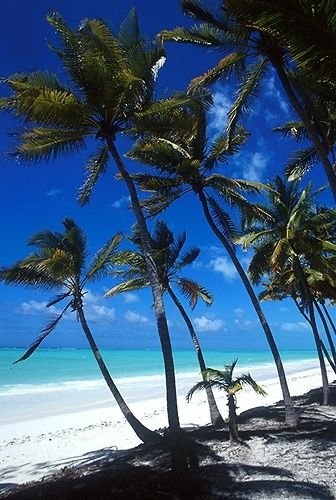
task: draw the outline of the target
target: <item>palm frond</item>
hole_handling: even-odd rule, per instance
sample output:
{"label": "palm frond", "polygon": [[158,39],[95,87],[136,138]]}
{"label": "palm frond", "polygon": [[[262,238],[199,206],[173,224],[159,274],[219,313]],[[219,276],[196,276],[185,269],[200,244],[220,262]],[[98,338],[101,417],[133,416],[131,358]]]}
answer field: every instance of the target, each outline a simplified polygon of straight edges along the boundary
{"label": "palm frond", "polygon": [[299,141],[304,140],[308,138],[306,129],[303,123],[302,122],[294,121],[290,121],[279,127],[274,128],[273,131],[278,132],[279,132],[285,137],[291,137],[289,138],[296,140],[294,141]]}
{"label": "palm frond", "polygon": [[233,72],[237,73],[239,75],[244,72],[244,66],[246,55],[244,52],[235,52],[228,55],[223,58],[212,68],[202,75],[193,79],[189,85],[189,91],[194,92],[203,87],[208,86],[218,81],[223,78],[229,77]]}
{"label": "palm frond", "polygon": [[258,395],[266,396],[267,392],[258,384],[255,381],[249,373],[245,374],[242,374],[236,379],[239,384],[244,385],[250,386]]}
{"label": "palm frond", "polygon": [[285,168],[285,172],[287,177],[289,181],[294,181],[302,178],[318,161],[318,156],[314,147],[310,147],[306,149],[298,151],[294,154]]}
{"label": "palm frond", "polygon": [[207,169],[211,169],[215,166],[217,162],[223,162],[227,163],[230,157],[239,152],[241,145],[245,143],[249,135],[249,133],[242,128],[237,128],[234,135],[229,142],[227,134],[222,134],[216,137],[209,149],[209,152],[205,160],[205,164]]}
{"label": "palm frond", "polygon": [[250,112],[252,99],[255,97],[258,91],[263,74],[267,66],[266,59],[262,59],[247,70],[246,74],[237,92],[237,97],[233,105],[228,113],[227,131],[229,140],[230,143],[233,136],[237,122],[246,114]]}
{"label": "palm frond", "polygon": [[105,293],[105,297],[111,297],[116,295],[120,293],[130,292],[137,291],[144,288],[149,286],[149,282],[145,277],[143,278],[133,279],[126,281],[128,282],[121,283],[115,286],[109,290]]}
{"label": "palm frond", "polygon": [[92,261],[88,271],[86,275],[90,281],[99,279],[104,276],[108,273],[112,271],[114,266],[114,259],[116,255],[118,248],[123,239],[122,233],[117,233],[96,253]]}
{"label": "palm frond", "polygon": [[71,304],[71,302],[69,302],[58,316],[50,321],[46,326],[42,329],[41,334],[29,347],[25,353],[17,360],[13,363],[15,364],[29,358],[39,346],[48,335],[54,331],[60,321]]}
{"label": "palm frond", "polygon": [[191,265],[197,258],[198,257],[200,253],[200,249],[196,247],[192,247],[185,251],[181,256],[178,262],[176,262],[177,266],[180,268]]}
{"label": "palm frond", "polygon": [[40,161],[48,161],[56,158],[62,155],[70,154],[81,150],[84,146],[87,130],[75,129],[46,128],[38,127],[39,128],[28,129],[23,132],[20,137],[20,142],[11,154],[21,161],[36,163]]}
{"label": "palm frond", "polygon": [[83,185],[79,188],[78,199],[80,205],[84,205],[88,203],[90,199],[92,191],[101,175],[105,173],[107,169],[108,165],[109,157],[109,150],[107,145],[103,145],[98,152],[93,155],[89,160],[86,166],[87,178]]}
{"label": "palm frond", "polygon": [[191,308],[194,309],[197,303],[199,297],[201,297],[206,303],[210,304],[212,300],[212,296],[202,287],[196,282],[190,279],[179,277],[177,281],[177,284],[181,292],[187,299]]}
{"label": "palm frond", "polygon": [[233,238],[237,232],[236,228],[230,216],[219,204],[214,198],[209,196],[208,200],[210,207],[211,213],[216,224],[219,228],[224,237],[229,241],[233,248],[234,248]]}

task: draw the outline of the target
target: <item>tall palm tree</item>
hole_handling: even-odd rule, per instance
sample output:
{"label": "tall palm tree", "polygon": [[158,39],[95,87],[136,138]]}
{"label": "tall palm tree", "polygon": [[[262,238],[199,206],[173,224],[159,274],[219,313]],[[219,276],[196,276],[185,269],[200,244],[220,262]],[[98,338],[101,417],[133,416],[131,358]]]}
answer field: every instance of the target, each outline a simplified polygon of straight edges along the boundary
{"label": "tall palm tree", "polygon": [[56,32],[61,45],[53,49],[63,65],[68,77],[68,83],[62,85],[57,75],[39,71],[12,75],[4,80],[12,94],[0,100],[0,107],[25,121],[24,131],[18,135],[18,142],[13,153],[17,159],[26,162],[48,161],[83,149],[87,143],[91,147],[96,138],[97,148],[86,164],[87,178],[79,192],[79,201],[83,204],[88,202],[94,185],[107,169],[111,159],[115,164],[117,172],[125,183],[129,192],[132,206],[139,229],[153,296],[157,326],[162,348],[166,378],[167,408],[170,431],[179,431],[179,423],[173,358],[161,288],[150,245],[150,239],[136,189],[117,148],[117,138],[123,133],[130,133],[132,137],[139,131],[154,124],[152,117],[168,109],[173,120],[177,98],[171,98],[164,102],[151,103],[152,96],[158,72],[164,61],[164,52],[160,43],[149,43],[143,37],[140,31],[136,13],[133,9],[121,25],[119,34],[114,34],[104,21],[96,19],[83,21],[78,30],[71,29],[58,13],[52,13],[46,18]]}
{"label": "tall palm tree", "polygon": [[237,441],[239,437],[238,433],[237,416],[236,411],[237,407],[236,402],[236,394],[246,386],[251,387],[257,394],[265,396],[267,394],[262,387],[258,385],[249,373],[240,375],[234,378],[233,376],[233,372],[238,360],[234,360],[230,365],[225,365],[223,370],[207,368],[203,374],[203,381],[196,383],[190,390],[187,395],[187,401],[190,401],[194,393],[202,390],[206,390],[210,387],[226,392],[229,414],[229,435],[230,441]]}
{"label": "tall palm tree", "polygon": [[[296,84],[292,74],[295,67],[307,69],[319,65],[322,83],[331,82],[332,87],[328,86],[329,94],[335,96],[335,84],[334,71],[335,57],[331,48],[335,41],[335,30],[333,21],[334,9],[333,2],[320,2],[320,7],[313,3],[290,0],[281,6],[270,1],[248,0],[244,1],[224,0],[218,3],[215,9],[207,8],[205,0],[181,0],[181,5],[184,12],[196,19],[197,24],[189,28],[180,27],[162,32],[163,39],[171,41],[200,45],[218,50],[224,55],[215,66],[191,82],[191,90],[210,84],[233,73],[236,74],[240,83],[236,99],[229,113],[228,128],[230,137],[240,116],[248,110],[252,98],[257,91],[261,80],[265,76],[269,66],[274,68],[284,91],[291,105],[304,124],[315,153],[318,157],[328,179],[335,200],[336,202],[336,173],[328,155],[330,151],[319,126],[319,117],[312,112]],[[323,39],[307,36],[313,25],[317,32],[323,31]],[[288,23],[291,28],[288,32],[292,35],[287,38],[285,34]],[[305,26],[305,36],[301,38],[301,31],[299,27]],[[333,40],[333,44],[326,48],[328,40]],[[299,20],[299,25],[293,24],[293,19]],[[326,66],[321,64],[321,60],[326,61]],[[310,77],[315,74],[311,70]]]}
{"label": "tall palm tree", "polygon": [[[187,327],[196,352],[201,373],[206,369],[206,365],[200,343],[189,315],[174,291],[174,285],[186,297],[192,310],[196,305],[200,297],[208,306],[212,303],[213,299],[209,292],[197,282],[181,275],[181,271],[184,267],[189,266],[196,260],[200,252],[199,248],[193,247],[182,252],[186,239],[185,231],[176,239],[164,221],[157,221],[151,238],[151,245],[163,292],[167,292],[182,316]],[[141,247],[139,236],[135,233],[131,240],[138,248],[137,252],[133,250],[119,252],[115,259],[115,264],[122,266],[121,270],[116,269],[115,273],[119,280],[123,278],[122,282],[115,286],[106,293],[107,298],[119,293],[138,290],[149,286],[148,274],[143,253]],[[212,391],[210,387],[206,390],[211,420],[214,427],[221,427],[224,423],[219,411]]]}
{"label": "tall palm tree", "polygon": [[35,251],[12,266],[0,268],[0,280],[6,283],[30,286],[44,290],[60,290],[59,294],[48,302],[47,308],[66,301],[66,303],[61,312],[44,327],[40,336],[31,344],[26,352],[16,362],[22,361],[30,357],[47,336],[53,332],[68,310],[75,312],[105,381],[124,416],[138,437],[144,442],[156,442],[162,439],[159,435],[145,427],[133,414],[120,393],[111,376],[86,320],[83,303],[86,288],[89,283],[107,275],[113,265],[113,260],[118,249],[122,237],[119,233],[109,240],[95,255],[90,265],[86,267],[87,248],[85,235],[72,219],[63,220],[64,229],[63,233],[47,231],[39,232],[32,237],[28,244],[37,247]]}
{"label": "tall palm tree", "polygon": [[221,164],[225,164],[237,151],[246,138],[246,133],[241,129],[230,139],[224,134],[217,136],[212,142],[207,140],[206,114],[203,106],[193,105],[185,108],[185,123],[190,123],[189,134],[180,134],[177,130],[161,125],[162,135],[148,136],[138,141],[127,155],[129,157],[156,168],[159,174],[145,173],[134,176],[142,189],[155,193],[145,203],[150,213],[156,213],[166,208],[175,200],[188,193],[193,193],[200,203],[206,220],[212,231],[224,247],[237,271],[250,298],[264,332],[275,362],[283,394],[286,411],[286,421],[288,425],[296,425],[297,420],[293,403],[291,399],[280,355],[270,328],[253,288],[236,254],[233,238],[236,230],[230,215],[222,208],[223,201],[229,206],[239,209],[247,221],[257,217],[270,217],[266,212],[250,202],[245,195],[256,193],[267,187],[259,183],[240,179],[235,179],[216,172],[216,168]]}
{"label": "tall palm tree", "polygon": [[288,290],[291,295],[301,301],[302,309],[308,311],[309,319],[313,332],[321,369],[323,388],[323,404],[327,404],[329,391],[327,375],[317,327],[314,309],[314,297],[308,281],[317,279],[317,274],[328,274],[335,280],[335,272],[328,259],[328,255],[336,254],[336,246],[330,237],[334,232],[336,210],[316,210],[316,193],[310,183],[301,193],[298,183],[287,184],[278,176],[271,185],[272,189],[269,193],[269,205],[267,209],[273,218],[268,221],[264,221],[247,230],[247,234],[238,240],[246,248],[252,244],[255,252],[249,266],[249,273],[253,283],[259,283],[265,273],[271,275],[271,286],[276,290]]}

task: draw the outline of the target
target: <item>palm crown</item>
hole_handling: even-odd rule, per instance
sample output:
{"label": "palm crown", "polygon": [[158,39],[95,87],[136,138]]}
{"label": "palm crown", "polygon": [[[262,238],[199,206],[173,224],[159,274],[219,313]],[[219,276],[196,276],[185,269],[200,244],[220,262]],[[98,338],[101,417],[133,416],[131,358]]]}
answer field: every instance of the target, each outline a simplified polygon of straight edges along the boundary
{"label": "palm crown", "polygon": [[72,219],[65,219],[63,223],[65,229],[64,233],[48,231],[39,232],[32,237],[28,244],[36,247],[36,251],[30,254],[12,266],[0,268],[0,279],[6,283],[15,284],[48,290],[60,290],[59,294],[48,302],[47,307],[67,301],[61,313],[54,318],[42,331],[41,335],[37,338],[20,360],[27,359],[37,348],[41,343],[56,327],[68,309],[75,311],[80,307],[88,284],[108,274],[113,266],[113,260],[122,238],[120,234],[113,236],[95,255],[90,265],[86,268],[87,247],[85,235]]}
{"label": "palm crown", "polygon": [[[199,297],[207,304],[211,304],[213,299],[211,295],[206,289],[196,282],[179,274],[184,267],[191,265],[198,257],[200,250],[195,247],[188,249],[182,254],[183,247],[186,240],[186,233],[184,232],[176,239],[164,221],[157,221],[151,238],[151,244],[159,278],[163,291],[169,289],[172,284],[176,284],[180,291],[188,300],[191,307],[195,307]],[[138,251],[121,251],[116,254],[114,261],[116,266],[114,272],[118,278],[123,278],[127,280],[117,285],[107,292],[105,296],[112,296],[117,293],[137,290],[141,288],[149,286],[148,274],[144,257],[141,248],[141,242],[139,237],[136,233],[130,240],[138,247]],[[124,267],[118,270],[117,265]]]}

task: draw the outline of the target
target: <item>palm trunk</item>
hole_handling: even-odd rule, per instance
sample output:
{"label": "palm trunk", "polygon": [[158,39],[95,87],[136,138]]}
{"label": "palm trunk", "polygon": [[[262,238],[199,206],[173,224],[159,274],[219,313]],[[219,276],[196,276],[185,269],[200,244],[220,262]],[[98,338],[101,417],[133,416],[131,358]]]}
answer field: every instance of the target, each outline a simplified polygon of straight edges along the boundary
{"label": "palm trunk", "polygon": [[[320,336],[319,335],[319,340],[321,347],[322,350],[329,364],[335,373],[336,375],[336,365],[331,358],[325,345],[322,340]],[[310,326],[312,327],[310,320],[310,319],[304,312],[302,308],[301,309],[295,298],[293,298],[294,302],[300,313]]]}
{"label": "palm trunk", "polygon": [[[197,335],[190,319],[183,306],[174,292],[169,285],[168,287],[168,292],[171,298],[180,312],[186,324],[188,329],[196,352],[199,365],[202,375],[203,380],[205,380],[204,370],[206,370],[206,366],[202,351]],[[216,428],[220,428],[224,426],[224,421],[220,413],[213,394],[211,387],[207,387],[206,392],[209,408],[211,421],[212,425]]]}
{"label": "palm trunk", "polygon": [[322,303],[322,307],[332,328],[335,335],[336,335],[336,327],[327,308],[324,303]]}
{"label": "palm trunk", "polygon": [[336,364],[336,353],[335,346],[333,342],[329,328],[326,320],[318,303],[314,298],[314,303],[320,317],[325,330],[325,331],[328,341],[332,355],[334,364]]}
{"label": "palm trunk", "polygon": [[288,426],[296,427],[297,423],[297,417],[294,405],[290,395],[285,373],[279,351],[276,344],[270,328],[261,307],[257,297],[247,276],[237,257],[233,248],[228,240],[223,235],[217,227],[210,213],[205,195],[203,191],[198,192],[206,220],[214,233],[221,242],[228,253],[243,283],[252,303],[264,332],[273,356],[277,371],[283,396],[285,408],[285,421]]}
{"label": "palm trunk", "polygon": [[81,305],[79,304],[76,309],[83,330],[99,367],[102,374],[123,415],[134,431],[137,436],[145,443],[149,443],[158,442],[162,440],[160,435],[144,426],[134,415],[124,400],[116,386],[104,362],[98,347],[93,337],[87,322]]}
{"label": "palm trunk", "polygon": [[299,274],[300,279],[302,284],[308,305],[309,319],[311,326],[317,350],[321,373],[322,381],[323,405],[328,405],[329,386],[327,374],[326,367],[321,346],[320,338],[316,322],[314,310],[313,298],[310,291],[305,275],[298,257],[295,255],[295,260]]}
{"label": "palm trunk", "polygon": [[239,440],[238,430],[235,399],[233,395],[228,395],[227,397],[228,401],[229,417],[229,438],[231,442],[235,442]]}
{"label": "palm trunk", "polygon": [[174,472],[183,474],[188,468],[187,456],[181,450],[181,441],[182,439],[178,411],[174,362],[170,338],[165,310],[164,306],[162,290],[152,253],[150,237],[134,183],[123,163],[116,148],[113,140],[109,137],[107,144],[121,176],[127,187],[131,200],[133,210],[139,229],[142,246],[152,292],[157,326],[163,356],[165,373],[166,385],[167,412],[169,428],[169,436],[171,441],[172,459],[172,468]]}
{"label": "palm trunk", "polygon": [[334,200],[336,203],[336,174],[332,164],[329,160],[327,151],[320,139],[313,122],[310,119],[304,108],[298,99],[294,91],[282,64],[275,60],[271,60],[272,64],[276,70],[281,83],[289,101],[302,121],[307,131],[309,137],[314,147],[328,179],[329,184],[333,194]]}

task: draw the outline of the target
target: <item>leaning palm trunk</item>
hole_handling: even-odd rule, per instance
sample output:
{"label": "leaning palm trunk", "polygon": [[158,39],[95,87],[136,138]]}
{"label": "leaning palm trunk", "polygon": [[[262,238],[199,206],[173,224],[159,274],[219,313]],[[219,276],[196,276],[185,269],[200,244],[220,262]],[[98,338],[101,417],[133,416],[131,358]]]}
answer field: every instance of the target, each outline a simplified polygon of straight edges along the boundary
{"label": "leaning palm trunk", "polygon": [[171,344],[163,300],[162,290],[154,260],[152,254],[150,239],[145,219],[141,208],[134,183],[123,163],[112,139],[108,139],[107,142],[110,152],[127,187],[130,195],[132,206],[138,225],[145,260],[147,268],[149,281],[151,286],[157,325],[164,362],[166,382],[167,411],[172,452],[172,467],[175,472],[182,473],[188,469],[187,458],[183,452],[183,444],[181,444],[180,427],[178,412],[175,373]]}
{"label": "leaning palm trunk", "polygon": [[322,322],[328,341],[332,355],[334,364],[336,364],[336,352],[335,347],[327,322],[317,301],[314,298],[314,303],[316,310],[317,310]]}
{"label": "leaning palm trunk", "polygon": [[[168,292],[173,301],[180,312],[188,328],[194,347],[196,352],[199,365],[203,380],[206,381],[205,370],[206,370],[206,366],[202,351],[197,335],[190,319],[184,308],[176,295],[172,289],[168,286]],[[213,392],[211,387],[206,387],[206,392],[209,408],[211,421],[212,425],[216,428],[220,428],[224,426],[224,421],[220,413],[214,397]]]}
{"label": "leaning palm trunk", "polygon": [[327,318],[330,324],[335,335],[336,335],[336,327],[327,308],[323,302],[322,304],[321,304]]}
{"label": "leaning palm trunk", "polygon": [[149,443],[158,442],[162,440],[160,435],[144,426],[133,414],[121,395],[114,382],[104,362],[98,347],[93,337],[85,317],[83,309],[81,304],[77,304],[76,310],[83,330],[99,367],[102,374],[121,411],[125,418],[132,428],[137,436],[145,443]]}
{"label": "leaning palm trunk", "polygon": [[[331,358],[327,349],[325,345],[320,336],[319,335],[319,340],[321,348],[330,366],[336,374],[336,365]],[[303,310],[299,305],[296,299],[294,297],[294,302],[297,308],[300,313],[310,326],[312,329],[312,327],[309,316],[307,316]]]}
{"label": "leaning palm trunk", "polygon": [[276,61],[271,59],[272,64],[276,70],[281,83],[289,101],[302,121],[307,131],[307,133],[310,138],[328,179],[329,184],[333,194],[334,200],[336,203],[336,174],[332,164],[329,160],[327,150],[319,138],[318,134],[315,127],[297,97],[294,91],[286,73],[284,70],[283,66]]}
{"label": "leaning palm trunk", "polygon": [[264,332],[273,356],[277,371],[284,400],[285,410],[285,420],[287,425],[294,427],[297,425],[297,417],[294,405],[292,400],[290,394],[285,373],[279,351],[276,344],[270,328],[261,307],[257,297],[245,272],[238,259],[230,243],[223,235],[217,227],[211,216],[206,198],[204,192],[200,191],[198,194],[203,210],[206,219],[210,227],[216,236],[221,242],[228,253],[243,283],[252,303]]}
{"label": "leaning palm trunk", "polygon": [[309,322],[311,326],[315,342],[320,366],[322,381],[323,405],[328,405],[329,387],[327,372],[322,350],[321,345],[320,338],[315,318],[313,298],[308,285],[305,275],[298,257],[295,254],[295,260],[299,275],[304,291],[308,306]]}

